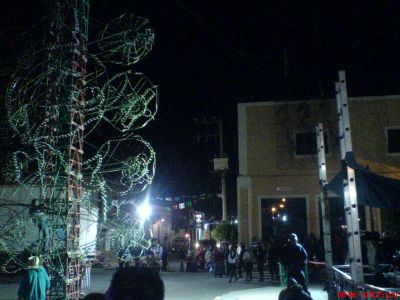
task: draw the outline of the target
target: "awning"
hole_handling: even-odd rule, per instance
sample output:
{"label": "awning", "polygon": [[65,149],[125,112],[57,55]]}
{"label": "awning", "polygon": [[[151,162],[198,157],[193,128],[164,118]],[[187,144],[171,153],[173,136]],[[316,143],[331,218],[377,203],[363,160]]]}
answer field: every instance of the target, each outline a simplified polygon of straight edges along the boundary
{"label": "awning", "polygon": [[[357,163],[352,152],[348,152],[346,155],[345,162],[347,165],[355,170],[357,193],[357,197],[358,203],[363,205],[382,208],[400,208],[400,180],[393,179],[375,174]],[[345,175],[344,171],[340,171],[325,187],[329,190],[342,197],[343,197],[343,179]]]}

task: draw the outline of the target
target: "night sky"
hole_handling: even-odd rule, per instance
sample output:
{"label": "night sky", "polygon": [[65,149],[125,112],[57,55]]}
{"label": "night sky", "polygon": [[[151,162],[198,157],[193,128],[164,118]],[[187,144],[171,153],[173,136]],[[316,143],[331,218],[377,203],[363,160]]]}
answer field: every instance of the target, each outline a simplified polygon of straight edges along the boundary
{"label": "night sky", "polygon": [[[218,192],[218,177],[212,173],[211,159],[218,153],[218,142],[197,143],[197,135],[202,132],[193,121],[193,117],[223,117],[225,150],[231,161],[231,168],[228,178],[228,198],[231,214],[235,214],[237,163],[237,121],[236,104],[240,102],[278,100],[298,100],[333,96],[333,85],[339,69],[345,69],[348,81],[348,91],[350,96],[398,94],[400,85],[400,1],[321,1],[317,5],[312,1],[229,1],[205,0],[201,1],[153,0],[139,1],[97,0],[92,2],[90,14],[92,25],[99,26],[123,13],[132,13],[149,19],[156,35],[153,51],[133,68],[144,73],[159,86],[160,100],[159,112],[154,122],[141,132],[142,136],[151,142],[157,153],[157,173],[152,189],[153,193],[166,196]],[[46,10],[46,1],[2,1],[0,30],[2,61],[2,66],[13,63],[13,59],[29,39],[21,34],[39,22]],[[40,36],[41,29],[33,28],[31,36]],[[8,77],[3,74],[1,80],[3,84]]]}

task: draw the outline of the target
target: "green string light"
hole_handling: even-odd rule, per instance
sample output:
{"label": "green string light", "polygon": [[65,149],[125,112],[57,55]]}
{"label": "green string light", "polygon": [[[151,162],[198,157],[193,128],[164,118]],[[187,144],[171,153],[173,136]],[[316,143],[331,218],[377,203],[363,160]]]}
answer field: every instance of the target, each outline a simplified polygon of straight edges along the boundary
{"label": "green string light", "polygon": [[[56,235],[69,230],[63,226],[68,223],[67,217],[63,215],[68,175],[68,155],[70,140],[74,133],[70,124],[70,115],[74,110],[70,103],[71,93],[71,79],[74,74],[70,68],[73,46],[67,41],[68,29],[64,29],[64,33],[55,37],[57,42],[33,54],[33,64],[19,68],[12,77],[6,93],[7,120],[15,136],[22,142],[23,148],[15,151],[3,170],[8,184],[16,186],[11,194],[4,191],[0,192],[0,231],[7,234],[0,234],[0,250],[7,252],[9,258],[0,266],[4,272],[16,272],[27,266],[21,255],[21,250],[28,248],[29,254],[40,255],[49,269],[63,277],[65,273],[61,261],[65,258],[64,241]],[[84,116],[84,158],[82,166],[82,185],[87,192],[82,196],[80,205],[89,211],[93,205],[93,194],[98,193],[102,209],[98,232],[105,228],[112,232],[111,241],[115,247],[125,240],[125,246],[145,248],[150,247],[150,242],[146,237],[146,223],[131,218],[120,220],[109,219],[110,205],[110,195],[120,198],[131,192],[141,192],[152,182],[155,170],[155,152],[149,143],[135,133],[154,119],[157,110],[158,100],[157,88],[145,75],[123,69],[136,63],[150,51],[154,42],[154,33],[146,19],[130,15],[124,15],[108,23],[100,34],[101,38],[91,43],[91,48],[98,44],[98,53],[89,55],[87,64],[88,70],[82,89],[85,95]],[[46,204],[50,230],[49,237],[52,251],[43,251],[43,242],[38,238],[33,245],[27,247],[28,228],[37,229],[31,218],[27,218],[30,202],[34,197]],[[22,197],[21,191],[30,191]],[[16,269],[10,269],[10,265],[17,265]],[[98,242],[103,238],[99,234]],[[117,70],[116,75],[109,75]]]}

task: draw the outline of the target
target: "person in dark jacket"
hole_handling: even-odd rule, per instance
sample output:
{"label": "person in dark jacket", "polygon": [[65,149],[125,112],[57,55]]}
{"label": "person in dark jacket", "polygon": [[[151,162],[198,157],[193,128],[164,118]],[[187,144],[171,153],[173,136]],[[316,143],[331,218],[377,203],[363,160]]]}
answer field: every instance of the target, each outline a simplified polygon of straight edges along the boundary
{"label": "person in dark jacket", "polygon": [[44,203],[40,203],[38,199],[34,199],[31,201],[31,205],[29,209],[29,213],[31,217],[34,224],[38,226],[39,232],[39,246],[42,251],[46,252],[48,251],[49,241],[50,227],[47,214],[47,211],[44,205]]}
{"label": "person in dark jacket", "polygon": [[264,281],[264,269],[265,253],[261,245],[257,245],[256,247],[255,254],[255,259],[257,267],[257,269],[259,273],[259,280],[260,282]]}
{"label": "person in dark jacket", "polygon": [[92,293],[87,295],[81,300],[105,300],[105,295],[101,293]]}
{"label": "person in dark jacket", "polygon": [[283,247],[281,256],[280,261],[284,268],[288,277],[295,279],[297,283],[301,285],[304,291],[309,294],[309,292],[306,283],[305,273],[305,269],[308,257],[307,253],[303,246],[299,242],[296,234],[293,233],[289,235],[288,241]]}
{"label": "person in dark jacket", "polygon": [[213,254],[215,263],[214,276],[217,277],[222,277],[224,272],[224,255],[222,251],[216,247]]}
{"label": "person in dark jacket", "polygon": [[46,294],[50,287],[50,281],[48,275],[46,271],[40,264],[40,260],[38,256],[33,256],[29,258],[29,266],[27,271],[21,279],[19,288],[18,293],[18,300],[46,300]]}
{"label": "person in dark jacket", "polygon": [[253,252],[251,248],[252,247],[249,247],[243,246],[244,256],[243,254],[243,259],[245,267],[246,275],[246,280],[244,281],[252,281],[253,262]]}
{"label": "person in dark jacket", "polygon": [[278,300],[312,300],[311,296],[305,292],[303,290],[302,286],[297,283],[295,279],[289,277],[287,282],[288,284],[287,288],[286,288],[280,292]]}
{"label": "person in dark jacket", "polygon": [[117,271],[113,276],[111,283],[105,295],[106,300],[164,300],[164,284],[159,274],[147,268],[141,267],[124,267],[126,268],[118,269]]}
{"label": "person in dark jacket", "polygon": [[238,263],[237,267],[238,269],[238,276],[239,278],[243,278],[242,270],[245,268],[245,264],[244,263],[243,258],[245,251],[245,246],[246,245],[242,244],[238,247]]}
{"label": "person in dark jacket", "polygon": [[178,252],[179,254],[180,268],[180,272],[183,272],[184,270],[184,264],[186,257],[186,253],[184,249],[182,248],[180,248]]}
{"label": "person in dark jacket", "polygon": [[271,280],[275,279],[279,279],[279,269],[277,261],[279,244],[278,240],[275,238],[273,236],[268,245],[268,264]]}
{"label": "person in dark jacket", "polygon": [[397,246],[395,241],[388,232],[383,232],[382,237],[379,241],[377,247],[377,252],[376,254],[377,258],[377,262],[380,264],[391,264],[393,260],[393,255],[395,254]]}
{"label": "person in dark jacket", "polygon": [[123,268],[126,265],[127,261],[127,254],[125,249],[123,248],[121,248],[118,252],[117,257],[118,255],[118,262],[119,268]]}
{"label": "person in dark jacket", "polygon": [[163,271],[167,271],[168,267],[168,250],[166,246],[164,246],[162,247],[161,256],[162,266],[161,268]]}
{"label": "person in dark jacket", "polygon": [[238,258],[238,255],[236,249],[232,246],[228,255],[227,264],[227,272],[230,277],[228,283],[231,283],[233,278],[234,277],[235,277],[235,281],[239,280],[236,274],[236,266]]}

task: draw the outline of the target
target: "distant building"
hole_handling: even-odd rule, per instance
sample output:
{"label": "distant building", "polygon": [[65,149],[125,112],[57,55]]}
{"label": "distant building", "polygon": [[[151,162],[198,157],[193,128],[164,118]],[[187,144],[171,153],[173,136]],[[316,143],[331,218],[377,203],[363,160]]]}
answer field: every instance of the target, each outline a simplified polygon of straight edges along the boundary
{"label": "distant building", "polygon": [[[318,203],[319,185],[315,127],[319,121],[324,123],[326,141],[328,181],[341,169],[340,150],[337,135],[337,124],[336,103],[334,99],[287,102],[238,103],[239,173],[237,180],[238,216],[239,222],[239,242],[250,242],[255,239],[266,240],[274,234],[296,231],[302,238],[311,233],[320,238],[321,226],[320,208]],[[357,160],[361,165],[368,166],[370,170],[384,176],[400,179],[400,95],[363,97],[349,98],[350,118],[354,153]],[[361,228],[383,231],[384,223],[380,209],[360,206],[360,220]],[[332,206],[331,216],[333,231],[338,231],[345,222],[343,215],[343,201],[336,195],[330,194]]]}
{"label": "distant building", "polygon": [[[58,216],[61,212],[50,210],[47,206],[42,208],[42,211],[36,210],[32,213],[32,201],[35,199],[40,199],[40,190],[39,186],[0,185],[0,229],[6,234],[0,235],[0,251],[17,253],[22,251],[27,248],[34,249],[38,249],[41,232],[38,219],[49,221],[53,220],[54,216]],[[98,210],[96,201],[97,194],[84,191],[85,205],[80,204],[80,232],[79,243],[81,252],[88,256],[94,256],[96,251],[98,228]],[[46,223],[49,224],[48,239],[53,244],[57,244],[62,243],[65,239],[65,229],[63,225]],[[62,194],[65,190],[53,189],[54,194]],[[45,198],[45,202],[49,200]]]}

